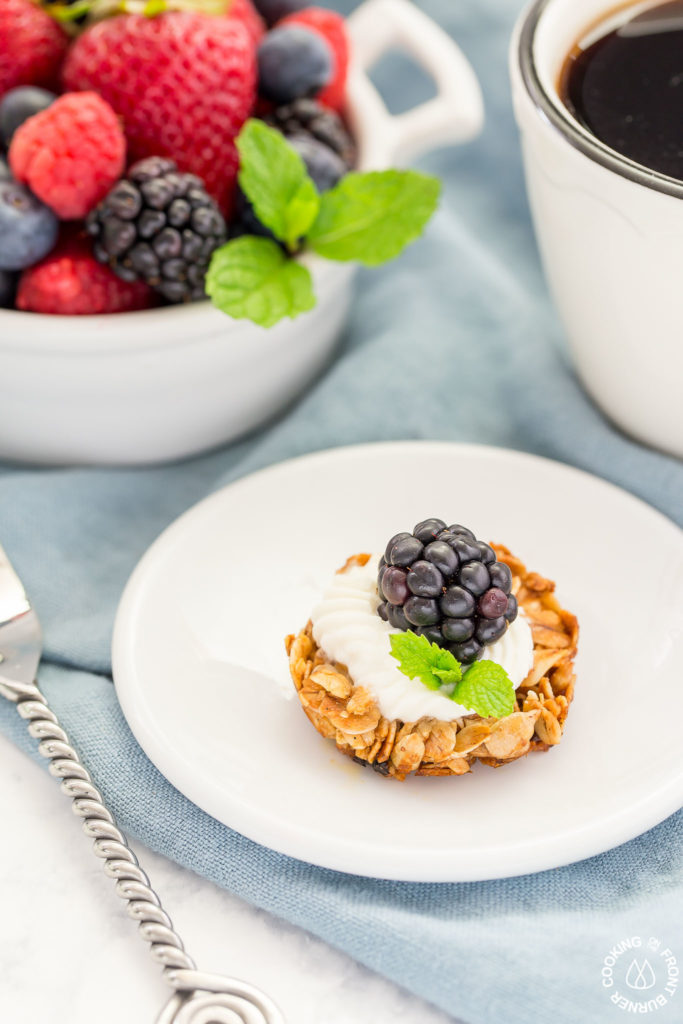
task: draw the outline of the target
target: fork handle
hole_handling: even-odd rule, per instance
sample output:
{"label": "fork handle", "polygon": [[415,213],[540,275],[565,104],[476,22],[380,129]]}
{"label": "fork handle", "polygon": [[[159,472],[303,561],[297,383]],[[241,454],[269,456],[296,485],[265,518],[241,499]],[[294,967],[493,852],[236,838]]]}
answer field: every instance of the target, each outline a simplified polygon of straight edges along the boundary
{"label": "fork handle", "polygon": [[209,1020],[218,1024],[284,1024],[284,1019],[269,998],[245,983],[198,972],[193,960],[185,951],[183,943],[122,832],[118,828],[99,791],[44,696],[35,684],[22,684],[0,676],[0,694],[16,704],[18,713],[27,723],[29,734],[37,740],[39,753],[48,760],[50,774],[61,780],[60,789],[71,799],[73,812],[83,820],[83,831],[94,840],[93,851],[102,860],[104,873],[115,881],[116,893],[126,901],[128,914],[138,923],[139,934],[149,945],[152,958],[162,966],[163,976],[175,993],[158,1019],[158,1024],[198,1024]]}

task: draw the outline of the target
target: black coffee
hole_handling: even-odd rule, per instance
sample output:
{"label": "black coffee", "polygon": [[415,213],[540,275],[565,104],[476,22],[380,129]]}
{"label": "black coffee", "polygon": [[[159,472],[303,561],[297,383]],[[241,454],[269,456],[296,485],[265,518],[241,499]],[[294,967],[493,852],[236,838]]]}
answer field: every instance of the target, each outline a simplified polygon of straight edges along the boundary
{"label": "black coffee", "polygon": [[563,71],[560,87],[564,102],[579,122],[595,136],[616,151],[646,167],[683,181],[683,0],[670,0],[635,16],[585,48],[579,46],[569,55]]}

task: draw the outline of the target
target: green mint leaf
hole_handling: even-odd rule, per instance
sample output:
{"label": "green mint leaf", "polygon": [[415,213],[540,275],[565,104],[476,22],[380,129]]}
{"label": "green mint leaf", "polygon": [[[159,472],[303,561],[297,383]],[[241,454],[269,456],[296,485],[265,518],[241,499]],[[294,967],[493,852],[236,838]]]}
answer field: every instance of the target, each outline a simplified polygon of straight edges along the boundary
{"label": "green mint leaf", "polygon": [[410,678],[417,678],[430,689],[435,690],[458,683],[461,678],[461,665],[450,652],[429,641],[426,637],[408,631],[390,635],[391,654],[399,663],[400,671]]}
{"label": "green mint leaf", "polygon": [[214,252],[206,278],[206,291],[216,307],[236,319],[248,319],[263,327],[270,327],[285,317],[292,318],[316,306],[311,275],[307,268],[286,256],[273,240],[251,236],[243,236],[229,242]]}
{"label": "green mint leaf", "polygon": [[281,133],[257,119],[250,119],[244,125],[237,139],[237,146],[240,157],[239,184],[253,206],[258,219],[292,250],[301,238],[306,235],[317,216],[321,200],[302,159]]}
{"label": "green mint leaf", "polygon": [[419,237],[437,207],[440,191],[439,179],[413,171],[388,170],[379,172],[349,173],[332,189],[321,196],[319,213],[307,237],[309,246],[321,256],[334,260],[360,262],[368,266],[378,265],[394,258],[411,242]]}
{"label": "green mint leaf", "polygon": [[452,699],[459,704],[483,717],[504,717],[512,713],[516,708],[515,690],[512,682],[502,666],[491,661],[483,660],[474,663],[465,673],[453,692]]}

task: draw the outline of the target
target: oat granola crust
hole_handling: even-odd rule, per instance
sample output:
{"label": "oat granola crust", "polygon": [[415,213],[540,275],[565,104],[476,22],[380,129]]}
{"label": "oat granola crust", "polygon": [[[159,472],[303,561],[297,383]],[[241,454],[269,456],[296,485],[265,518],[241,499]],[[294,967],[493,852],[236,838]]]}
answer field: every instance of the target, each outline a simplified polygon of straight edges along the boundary
{"label": "oat granola crust", "polygon": [[[476,760],[495,768],[534,751],[545,751],[560,742],[574,690],[574,659],[577,651],[578,623],[575,616],[561,607],[554,594],[555,583],[529,570],[505,546],[492,544],[498,560],[510,566],[513,576],[512,590],[531,625],[534,644],[534,666],[517,691],[517,710],[502,720],[473,715],[448,722],[424,717],[415,722],[390,721],[383,717],[374,696],[362,685],[355,685],[344,665],[330,661],[314,642],[310,620],[301,633],[285,638],[290,670],[304,712],[321,735],[335,741],[339,750],[382,774],[402,780],[409,774],[438,776],[467,774]],[[371,555],[361,554],[349,558],[341,573],[358,564],[365,565]]]}

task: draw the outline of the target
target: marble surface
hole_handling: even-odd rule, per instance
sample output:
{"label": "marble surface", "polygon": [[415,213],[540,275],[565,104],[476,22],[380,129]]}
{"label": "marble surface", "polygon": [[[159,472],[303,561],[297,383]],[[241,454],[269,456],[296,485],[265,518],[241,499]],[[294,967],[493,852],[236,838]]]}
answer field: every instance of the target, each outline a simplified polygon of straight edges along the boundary
{"label": "marble surface", "polygon": [[[5,782],[0,789],[0,820],[4,824],[0,863],[0,1023],[7,1024],[152,1024],[167,997],[167,989],[108,880],[53,778],[0,737],[0,764]],[[234,975],[262,987],[277,1001],[289,1024],[455,1024],[452,1020],[313,937],[243,903],[212,884],[162,858],[136,846],[136,851],[191,953],[202,970]]]}

